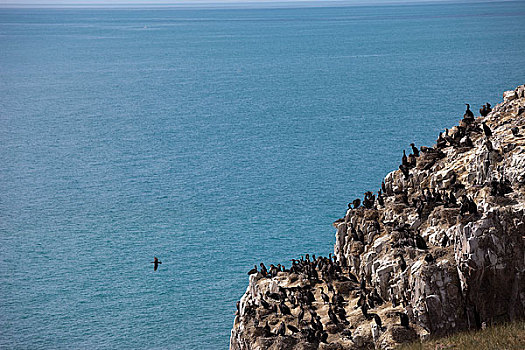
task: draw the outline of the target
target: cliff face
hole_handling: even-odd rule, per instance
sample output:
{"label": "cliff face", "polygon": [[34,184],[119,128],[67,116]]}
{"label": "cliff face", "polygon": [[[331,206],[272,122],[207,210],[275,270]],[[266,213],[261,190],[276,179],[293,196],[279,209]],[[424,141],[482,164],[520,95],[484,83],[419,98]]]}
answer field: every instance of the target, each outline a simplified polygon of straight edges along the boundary
{"label": "cliff face", "polygon": [[[337,230],[334,252],[337,259],[320,258],[297,261],[292,271],[273,271],[274,278],[259,273],[250,275],[248,289],[240,301],[231,335],[230,349],[340,349],[371,347],[390,348],[399,343],[433,335],[439,335],[525,317],[525,85],[504,93],[504,100],[485,117],[471,118],[467,114],[459,124],[441,135],[433,148],[422,147],[419,156],[409,155],[399,169],[386,175],[377,197],[368,192],[362,205],[354,203],[343,218],[333,223]],[[408,315],[408,325],[399,322]],[[308,290],[313,298],[308,300]]]}

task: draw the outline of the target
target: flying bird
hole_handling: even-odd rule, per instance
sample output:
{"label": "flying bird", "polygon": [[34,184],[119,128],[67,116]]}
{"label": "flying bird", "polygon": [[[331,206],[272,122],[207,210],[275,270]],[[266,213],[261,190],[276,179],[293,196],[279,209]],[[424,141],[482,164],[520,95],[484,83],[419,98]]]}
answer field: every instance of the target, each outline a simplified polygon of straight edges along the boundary
{"label": "flying bird", "polygon": [[159,263],[160,264],[162,264],[162,262],[157,259],[159,258],[155,257],[154,256],[154,261],[150,263],[153,263],[154,265],[154,271],[157,271]]}

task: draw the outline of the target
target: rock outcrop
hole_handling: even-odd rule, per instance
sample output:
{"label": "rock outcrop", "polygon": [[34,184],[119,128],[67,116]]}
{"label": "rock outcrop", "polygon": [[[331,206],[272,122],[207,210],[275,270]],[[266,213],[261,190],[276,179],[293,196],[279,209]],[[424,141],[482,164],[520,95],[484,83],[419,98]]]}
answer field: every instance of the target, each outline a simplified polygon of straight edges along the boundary
{"label": "rock outcrop", "polygon": [[268,273],[259,271],[250,275],[248,288],[239,303],[230,341],[230,350],[253,349],[316,349],[391,348],[400,343],[516,319],[525,318],[525,85],[504,93],[504,101],[492,110],[486,109],[481,113],[487,116],[475,118],[466,113],[458,125],[441,134],[433,147],[412,148],[412,154],[403,157],[401,167],[386,176],[377,195],[367,192],[364,200],[355,200],[343,218],[335,221],[336,235],[334,258],[302,257],[294,262],[292,268],[273,267]]}

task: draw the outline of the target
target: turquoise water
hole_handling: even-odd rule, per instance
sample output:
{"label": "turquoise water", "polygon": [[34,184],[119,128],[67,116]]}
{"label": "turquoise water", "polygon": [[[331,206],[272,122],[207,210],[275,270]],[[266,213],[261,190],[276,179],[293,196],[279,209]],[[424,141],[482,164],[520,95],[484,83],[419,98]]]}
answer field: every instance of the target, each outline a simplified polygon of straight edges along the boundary
{"label": "turquoise water", "polygon": [[[403,149],[412,141],[419,145],[431,145],[439,131],[460,119],[467,101],[477,108],[484,102],[499,103],[502,92],[525,82],[525,2],[498,3],[322,8],[256,9],[0,9],[0,304],[0,348],[29,349],[103,348],[112,349],[226,349],[236,304],[248,284],[246,272],[258,261],[281,263],[306,252],[326,255],[333,250],[334,234],[331,223],[344,214],[347,203],[369,189],[377,189],[383,176],[398,166]],[[164,264],[153,273],[152,258],[157,255]]]}

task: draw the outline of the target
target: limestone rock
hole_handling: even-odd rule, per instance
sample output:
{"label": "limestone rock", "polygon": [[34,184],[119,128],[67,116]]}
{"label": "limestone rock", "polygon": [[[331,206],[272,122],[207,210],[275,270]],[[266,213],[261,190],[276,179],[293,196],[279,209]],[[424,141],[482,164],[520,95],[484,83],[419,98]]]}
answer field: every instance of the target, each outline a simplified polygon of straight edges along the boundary
{"label": "limestone rock", "polygon": [[[423,149],[414,166],[404,174],[398,169],[385,176],[381,206],[377,201],[369,208],[349,209],[344,217],[334,223],[336,230],[334,253],[338,272],[319,269],[317,278],[309,272],[280,272],[274,277],[264,277],[260,274],[250,275],[248,288],[240,301],[230,340],[230,350],[267,349],[348,349],[375,348],[390,349],[401,343],[464,330],[525,317],[525,136],[515,136],[511,129],[525,130],[525,85],[504,93],[504,102],[496,106],[488,116],[449,129],[449,141]],[[298,289],[310,290],[315,299],[310,307],[318,318],[319,323],[313,322],[309,311],[304,312],[303,320],[299,322],[300,306],[295,297]],[[283,315],[276,300],[265,297],[269,293],[280,294],[292,315]],[[281,322],[299,329],[299,334],[287,329],[284,336],[274,335]],[[342,305],[335,307],[332,289],[343,297]],[[483,120],[493,132],[488,139],[480,127]],[[408,327],[402,326],[399,319],[405,314],[409,321]],[[331,298],[329,303],[323,302],[320,289]],[[362,309],[363,302],[367,304],[368,316]],[[323,332],[314,330],[320,322]],[[267,324],[270,329],[271,336],[263,327]],[[375,315],[381,321],[381,328],[375,320]]]}

